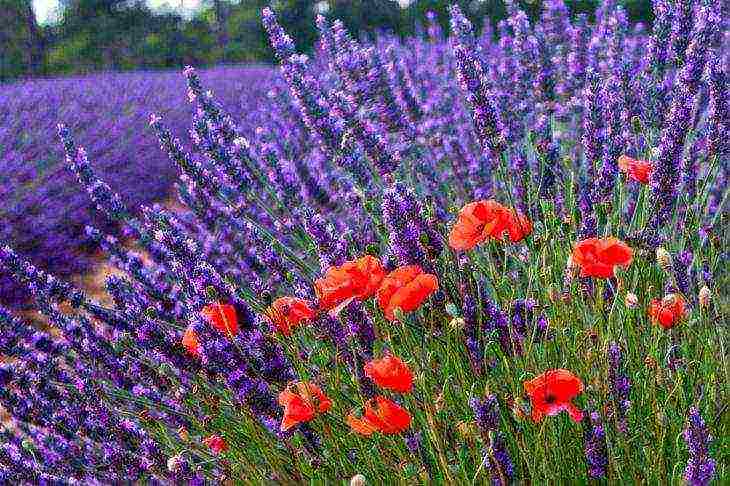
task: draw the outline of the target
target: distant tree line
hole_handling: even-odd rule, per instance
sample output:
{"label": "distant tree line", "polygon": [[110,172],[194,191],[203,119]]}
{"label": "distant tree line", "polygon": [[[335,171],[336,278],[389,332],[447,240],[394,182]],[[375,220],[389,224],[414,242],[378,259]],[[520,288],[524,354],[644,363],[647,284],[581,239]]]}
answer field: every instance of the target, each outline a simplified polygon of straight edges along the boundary
{"label": "distant tree line", "polygon": [[[443,27],[447,28],[447,7],[457,2],[476,25],[481,25],[485,16],[495,24],[505,16],[505,6],[502,0],[414,0],[409,3],[392,0],[205,0],[202,8],[191,18],[187,18],[174,8],[176,0],[170,0],[171,7],[152,11],[144,0],[61,0],[60,19],[52,25],[39,25],[32,7],[32,0],[0,0],[0,82],[20,77],[91,72],[101,70],[123,70],[179,67],[188,64],[200,66],[226,62],[270,62],[272,55],[260,19],[261,8],[271,4],[277,12],[281,21],[303,51],[309,50],[317,39],[314,18],[319,11],[332,18],[340,18],[353,33],[381,29],[404,35],[413,33],[416,23],[423,20],[427,11],[435,11]],[[651,22],[651,0],[622,0],[632,22]],[[600,0],[566,0],[571,13],[593,13]],[[518,2],[533,17],[539,14],[541,4],[540,0]]]}

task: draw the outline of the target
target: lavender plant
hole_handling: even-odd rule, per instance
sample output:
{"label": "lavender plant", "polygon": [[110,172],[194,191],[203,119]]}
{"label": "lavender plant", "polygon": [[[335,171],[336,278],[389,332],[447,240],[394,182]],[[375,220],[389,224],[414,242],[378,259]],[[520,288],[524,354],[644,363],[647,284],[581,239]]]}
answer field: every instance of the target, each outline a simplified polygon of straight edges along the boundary
{"label": "lavender plant", "polygon": [[[192,67],[183,72],[193,116],[188,138],[176,133],[167,114],[156,111],[148,121],[178,177],[176,206],[151,205],[138,210],[108,182],[72,126],[59,126],[68,168],[97,209],[136,243],[133,252],[99,225],[86,230],[120,270],[106,281],[113,305],[100,302],[6,247],[0,251],[0,267],[26,286],[51,325],[39,331],[4,310],[0,314],[0,403],[9,413],[0,454],[0,473],[6,482],[103,484],[119,482],[200,483],[387,483],[395,480],[433,484],[587,483],[591,481],[705,484],[728,479],[727,379],[726,269],[727,153],[719,136],[726,125],[727,22],[716,3],[702,2],[688,15],[685,3],[657,2],[657,26],[651,35],[629,27],[617,2],[604,1],[593,24],[585,18],[569,19],[563,1],[553,0],[535,24],[512,2],[497,39],[477,33],[458,7],[451,8],[451,31],[447,38],[429,15],[425,32],[404,41],[384,33],[369,39],[352,35],[336,20],[317,18],[321,46],[312,57],[300,54],[269,8],[261,14],[282,68],[253,117],[226,107]],[[676,181],[695,181],[688,190]]]}

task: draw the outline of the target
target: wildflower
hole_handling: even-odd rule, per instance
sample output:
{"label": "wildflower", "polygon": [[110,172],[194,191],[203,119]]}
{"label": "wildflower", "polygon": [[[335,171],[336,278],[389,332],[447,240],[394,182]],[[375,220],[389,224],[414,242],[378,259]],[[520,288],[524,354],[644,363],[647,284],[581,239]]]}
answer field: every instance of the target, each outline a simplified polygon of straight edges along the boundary
{"label": "wildflower", "polygon": [[605,478],[607,472],[608,460],[605,430],[600,415],[594,411],[588,415],[584,424],[584,448],[586,463],[588,467],[588,475],[592,478]]}
{"label": "wildflower", "polygon": [[545,415],[553,416],[564,410],[568,412],[571,418],[576,422],[581,422],[583,413],[571,401],[583,391],[584,386],[580,379],[569,371],[564,369],[553,369],[545,372],[532,380],[522,383],[530,399],[532,410],[532,419],[536,422],[540,422]]}
{"label": "wildflower", "polygon": [[657,247],[656,252],[656,259],[659,266],[666,272],[670,272],[672,268],[672,259],[671,255],[667,250],[662,247]]}
{"label": "wildflower", "polygon": [[220,454],[228,449],[228,445],[225,440],[221,436],[217,435],[211,435],[203,440],[203,443],[215,454]]}
{"label": "wildflower", "polygon": [[194,329],[190,325],[183,334],[182,343],[183,347],[192,355],[196,357],[200,357],[201,351],[200,346],[197,335]]}
{"label": "wildflower", "polygon": [[410,265],[397,268],[386,276],[377,292],[376,297],[378,303],[388,320],[395,320],[394,312],[397,307],[403,312],[410,312],[415,310],[433,293],[438,289],[438,281],[435,275],[425,273],[418,265]]}
{"label": "wildflower", "polygon": [[278,401],[284,408],[284,413],[281,425],[281,430],[286,431],[298,424],[310,421],[318,414],[325,413],[331,408],[332,402],[322,391],[318,386],[312,383],[299,381],[288,385],[286,389],[279,394]]}
{"label": "wildflower", "polygon": [[278,331],[287,336],[291,334],[291,329],[304,321],[311,319],[315,317],[315,311],[311,309],[306,301],[302,299],[286,296],[288,297],[281,297],[275,300],[268,309],[267,314],[275,326]]}
{"label": "wildflower", "polygon": [[710,303],[711,297],[712,295],[710,289],[705,284],[699,291],[698,297],[699,303],[701,307],[708,307]]}
{"label": "wildflower", "polygon": [[238,333],[238,321],[235,307],[229,304],[223,304],[219,302],[207,305],[202,308],[201,313],[208,323],[227,336],[232,337]]}
{"label": "wildflower", "polygon": [[366,402],[363,416],[360,419],[353,414],[349,414],[346,419],[352,430],[362,435],[369,436],[374,432],[380,432],[384,434],[397,434],[406,430],[410,427],[411,417],[407,411],[394,402],[382,396],[377,396]]}
{"label": "wildflower", "polygon": [[508,484],[514,476],[514,466],[508,451],[505,438],[499,427],[500,419],[499,405],[495,395],[489,395],[483,398],[470,398],[469,403],[474,413],[477,424],[486,442],[487,449],[484,453],[485,457],[484,461],[490,465],[489,470],[492,476],[492,484]]}
{"label": "wildflower", "polygon": [[353,299],[364,300],[376,293],[385,275],[385,270],[378,259],[369,254],[356,260],[346,262],[342,265],[330,267],[326,272],[324,277],[315,281],[315,288],[321,308],[329,310]]}
{"label": "wildflower", "polygon": [[365,364],[364,369],[365,375],[375,382],[380,387],[400,393],[408,393],[412,390],[413,384],[413,374],[407,365],[399,358],[392,355],[388,354],[381,359],[374,359]]}
{"label": "wildflower", "polygon": [[623,354],[621,348],[615,341],[609,344],[608,353],[608,361],[609,365],[608,372],[609,390],[611,395],[614,415],[615,416],[618,429],[623,433],[627,433],[628,429],[627,415],[631,405],[630,396],[631,382],[624,369],[624,363]]}
{"label": "wildflower", "polygon": [[608,278],[614,276],[614,267],[617,266],[627,267],[632,262],[633,256],[632,249],[623,242],[613,237],[607,238],[589,238],[579,241],[575,246],[572,254],[573,262],[580,267],[580,276],[585,277]]}
{"label": "wildflower", "polygon": [[709,485],[714,475],[716,463],[709,455],[709,446],[712,440],[711,436],[704,421],[697,408],[693,407],[690,410],[686,429],[683,432],[683,437],[689,451],[689,459],[685,469],[684,478],[687,483],[691,486],[704,486]]}
{"label": "wildflower", "polygon": [[517,242],[525,238],[532,230],[532,223],[524,216],[507,208],[492,199],[476,201],[468,204],[461,209],[457,222],[449,234],[449,245],[456,250],[469,250],[489,238],[501,240],[506,232],[512,242]]}
{"label": "wildflower", "polygon": [[625,298],[625,303],[626,307],[633,309],[637,307],[638,303],[638,297],[635,293],[631,292],[627,292]]}
{"label": "wildflower", "polygon": [[680,294],[667,294],[661,301],[657,299],[652,300],[648,309],[648,313],[654,323],[660,324],[663,328],[668,329],[674,326],[680,320],[684,317],[686,310],[686,305],[684,300]]}
{"label": "wildflower", "polygon": [[632,180],[645,184],[649,184],[649,177],[653,168],[652,163],[648,161],[634,159],[625,155],[621,155],[618,160],[618,166],[622,173],[623,172]]}

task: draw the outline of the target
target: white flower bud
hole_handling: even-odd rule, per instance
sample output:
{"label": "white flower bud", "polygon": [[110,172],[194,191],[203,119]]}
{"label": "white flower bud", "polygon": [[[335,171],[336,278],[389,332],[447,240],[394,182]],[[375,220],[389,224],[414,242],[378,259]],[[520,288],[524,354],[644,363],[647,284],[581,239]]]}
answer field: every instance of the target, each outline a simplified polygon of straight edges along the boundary
{"label": "white flower bud", "polygon": [[711,291],[705,284],[699,291],[698,300],[699,298],[699,303],[701,307],[708,307],[712,296]]}
{"label": "white flower bud", "polygon": [[363,486],[367,485],[365,476],[361,474],[357,474],[351,478],[350,482],[350,486]]}

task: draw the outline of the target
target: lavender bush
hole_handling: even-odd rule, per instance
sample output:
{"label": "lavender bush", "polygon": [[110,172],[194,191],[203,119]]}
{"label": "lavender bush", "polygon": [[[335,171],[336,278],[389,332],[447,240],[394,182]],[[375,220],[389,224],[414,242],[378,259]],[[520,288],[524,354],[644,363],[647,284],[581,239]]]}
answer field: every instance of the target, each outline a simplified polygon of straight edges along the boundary
{"label": "lavender bush", "polygon": [[58,126],[68,168],[107,221],[121,225],[143,254],[129,250],[103,228],[86,228],[120,270],[105,285],[115,305],[106,306],[63,280],[40,269],[8,246],[0,249],[0,266],[27,287],[52,326],[40,331],[1,311],[0,403],[10,414],[0,455],[0,473],[5,482],[34,484],[185,483],[386,483],[395,480],[436,484],[587,483],[591,481],[704,484],[728,480],[727,329],[722,324],[728,278],[723,234],[727,208],[727,21],[717,3],[655,2],[657,22],[652,32],[630,25],[617,2],[603,2],[592,24],[585,18],[569,19],[563,1],[553,0],[535,24],[512,2],[495,39],[488,30],[479,35],[457,6],[452,8],[449,37],[428,17],[420,36],[404,40],[382,35],[367,39],[352,36],[337,20],[318,18],[320,40],[315,56],[302,56],[269,8],[261,15],[281,66],[281,76],[269,78],[267,98],[251,114],[228,109],[192,67],[184,71],[193,116],[188,138],[177,138],[166,113],[155,111],[148,120],[162,150],[180,175],[176,188],[180,208],[149,204],[137,211],[102,178],[94,157],[70,125]]}

